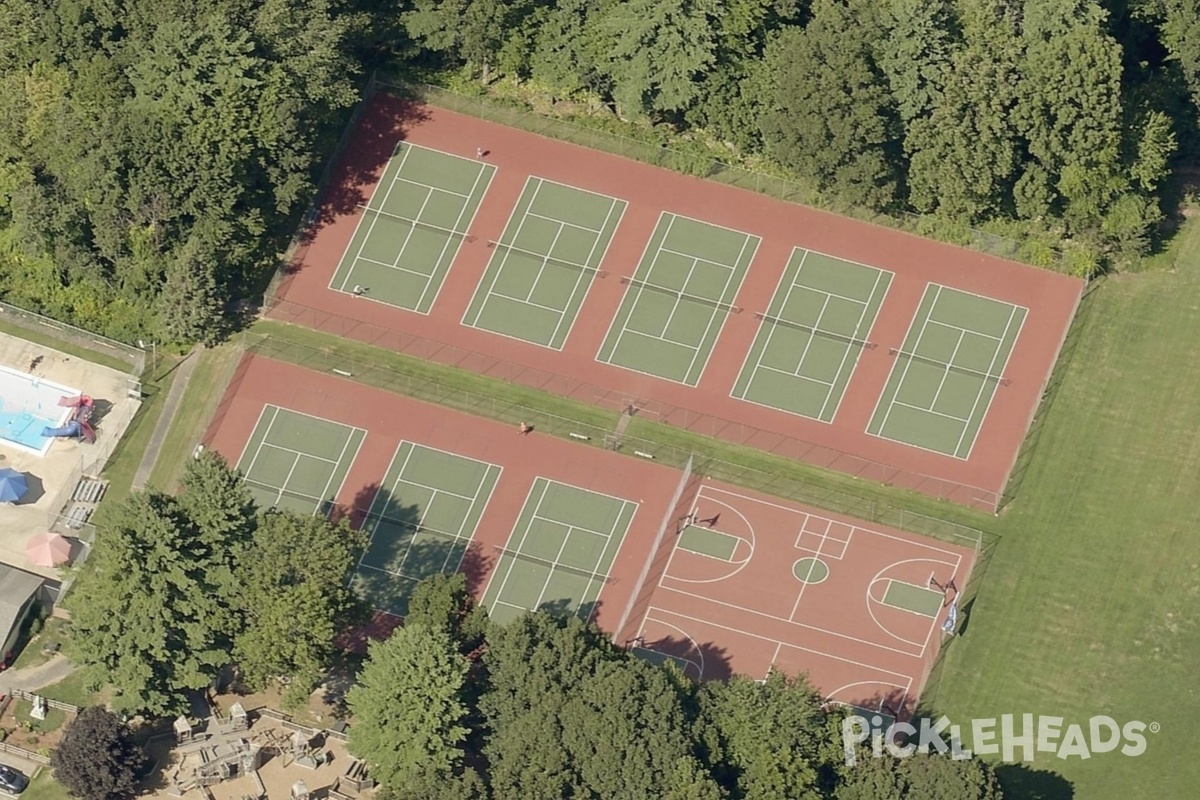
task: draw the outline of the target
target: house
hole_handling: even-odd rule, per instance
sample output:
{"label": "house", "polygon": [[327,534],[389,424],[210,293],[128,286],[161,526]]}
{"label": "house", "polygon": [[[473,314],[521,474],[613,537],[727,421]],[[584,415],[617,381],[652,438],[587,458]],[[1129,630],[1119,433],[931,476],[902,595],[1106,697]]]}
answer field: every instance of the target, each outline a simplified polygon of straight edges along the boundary
{"label": "house", "polygon": [[0,651],[7,661],[7,657],[16,643],[23,623],[42,593],[44,580],[41,576],[4,564],[0,564],[0,634],[3,638],[4,644]]}

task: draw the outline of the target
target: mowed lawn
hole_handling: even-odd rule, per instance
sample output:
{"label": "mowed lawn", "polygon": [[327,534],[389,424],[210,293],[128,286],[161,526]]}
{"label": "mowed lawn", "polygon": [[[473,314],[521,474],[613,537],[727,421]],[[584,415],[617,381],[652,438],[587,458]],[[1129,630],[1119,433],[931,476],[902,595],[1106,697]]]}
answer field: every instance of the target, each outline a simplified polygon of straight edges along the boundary
{"label": "mowed lawn", "polygon": [[1093,714],[1160,724],[1161,732],[1149,735],[1146,754],[1133,759],[1114,752],[1066,760],[1040,752],[1032,769],[1057,773],[1071,783],[1019,769],[1003,769],[1009,796],[1097,800],[1194,795],[1200,785],[1200,761],[1191,752],[1200,713],[1200,487],[1200,224],[1194,219],[1181,234],[1171,259],[1176,270],[1115,277],[1104,282],[1081,326],[1079,340],[1017,501],[992,527],[1001,537],[964,636],[950,648],[934,704],[955,722],[1010,713],[1060,716],[1085,725]]}

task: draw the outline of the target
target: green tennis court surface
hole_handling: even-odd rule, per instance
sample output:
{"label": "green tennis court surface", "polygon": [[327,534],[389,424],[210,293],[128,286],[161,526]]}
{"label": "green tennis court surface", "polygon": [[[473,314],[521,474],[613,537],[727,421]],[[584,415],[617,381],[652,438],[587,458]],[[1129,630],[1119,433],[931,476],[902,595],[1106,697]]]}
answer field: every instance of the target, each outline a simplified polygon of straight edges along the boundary
{"label": "green tennis court surface", "polygon": [[369,534],[369,541],[352,581],[354,588],[377,609],[404,617],[413,588],[423,579],[435,574],[457,571],[502,470],[499,466],[405,441],[399,445],[372,503],[362,529]]}
{"label": "green tennis court surface", "polygon": [[361,216],[352,239],[329,285],[334,291],[353,292],[356,286],[365,288],[364,297],[421,313],[427,314],[464,239],[496,168],[473,160],[401,142]]}
{"label": "green tennis court surface", "polygon": [[1003,375],[1027,313],[1027,308],[934,284],[929,284],[900,350],[891,351],[896,359],[867,429],[867,433],[966,460],[996,392],[1009,381]]}
{"label": "green tennis court surface", "polygon": [[590,619],[597,599],[608,580],[607,575],[637,509],[636,503],[537,477],[505,549],[501,549],[482,601],[493,620],[503,623],[529,610],[544,610],[560,613],[575,613]]}
{"label": "green tennis court surface", "polygon": [[464,317],[463,324],[560,350],[570,331],[580,307],[594,279],[627,205],[625,201],[531,176],[499,241],[488,243],[493,251],[487,268]]}
{"label": "green tennis court surface", "polygon": [[600,361],[692,386],[697,385],[727,315],[741,310],[733,305],[747,269],[761,241],[759,237],[664,212],[660,219],[632,279],[621,279],[629,285],[596,359]]}
{"label": "green tennis court surface", "polygon": [[693,525],[689,525],[679,534],[678,547],[693,552],[727,562],[732,560],[738,543],[738,538],[724,533]]}
{"label": "green tennis court surface", "polygon": [[795,248],[767,311],[759,314],[760,328],[733,390],[733,397],[825,422],[832,422],[863,348],[875,346],[867,340],[894,274],[890,272]]}
{"label": "green tennis court surface", "polygon": [[268,404],[264,408],[237,464],[259,507],[284,509],[303,514],[327,513],[335,498],[366,434],[364,430]]}
{"label": "green tennis court surface", "polygon": [[937,617],[942,607],[944,599],[943,593],[915,585],[893,580],[889,582],[882,601],[885,604],[926,616],[931,617]]}

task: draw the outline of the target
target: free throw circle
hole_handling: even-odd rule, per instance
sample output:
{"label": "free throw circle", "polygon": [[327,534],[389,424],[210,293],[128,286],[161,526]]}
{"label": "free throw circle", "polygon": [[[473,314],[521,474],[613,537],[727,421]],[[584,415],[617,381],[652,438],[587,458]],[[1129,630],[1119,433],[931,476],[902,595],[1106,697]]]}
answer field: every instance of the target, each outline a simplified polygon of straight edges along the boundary
{"label": "free throw circle", "polygon": [[796,561],[793,566],[793,573],[797,580],[809,584],[817,584],[823,582],[829,576],[829,569],[826,563],[817,557],[805,557]]}

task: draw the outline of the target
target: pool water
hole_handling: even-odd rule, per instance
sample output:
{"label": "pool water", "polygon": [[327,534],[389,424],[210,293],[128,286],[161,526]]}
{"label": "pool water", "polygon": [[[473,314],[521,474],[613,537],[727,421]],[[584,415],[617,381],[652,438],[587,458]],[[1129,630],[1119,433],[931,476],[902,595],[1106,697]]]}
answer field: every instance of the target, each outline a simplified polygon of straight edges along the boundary
{"label": "pool water", "polygon": [[38,451],[42,450],[47,440],[40,435],[44,427],[57,427],[55,420],[37,416],[24,411],[10,413],[0,409],[0,438]]}
{"label": "pool water", "polygon": [[77,390],[26,372],[21,372],[5,365],[0,365],[0,446],[6,445],[40,456],[45,455],[54,439],[40,436],[44,427],[60,427],[73,413],[72,409],[58,405],[59,399],[65,396],[76,397],[81,393]]}

